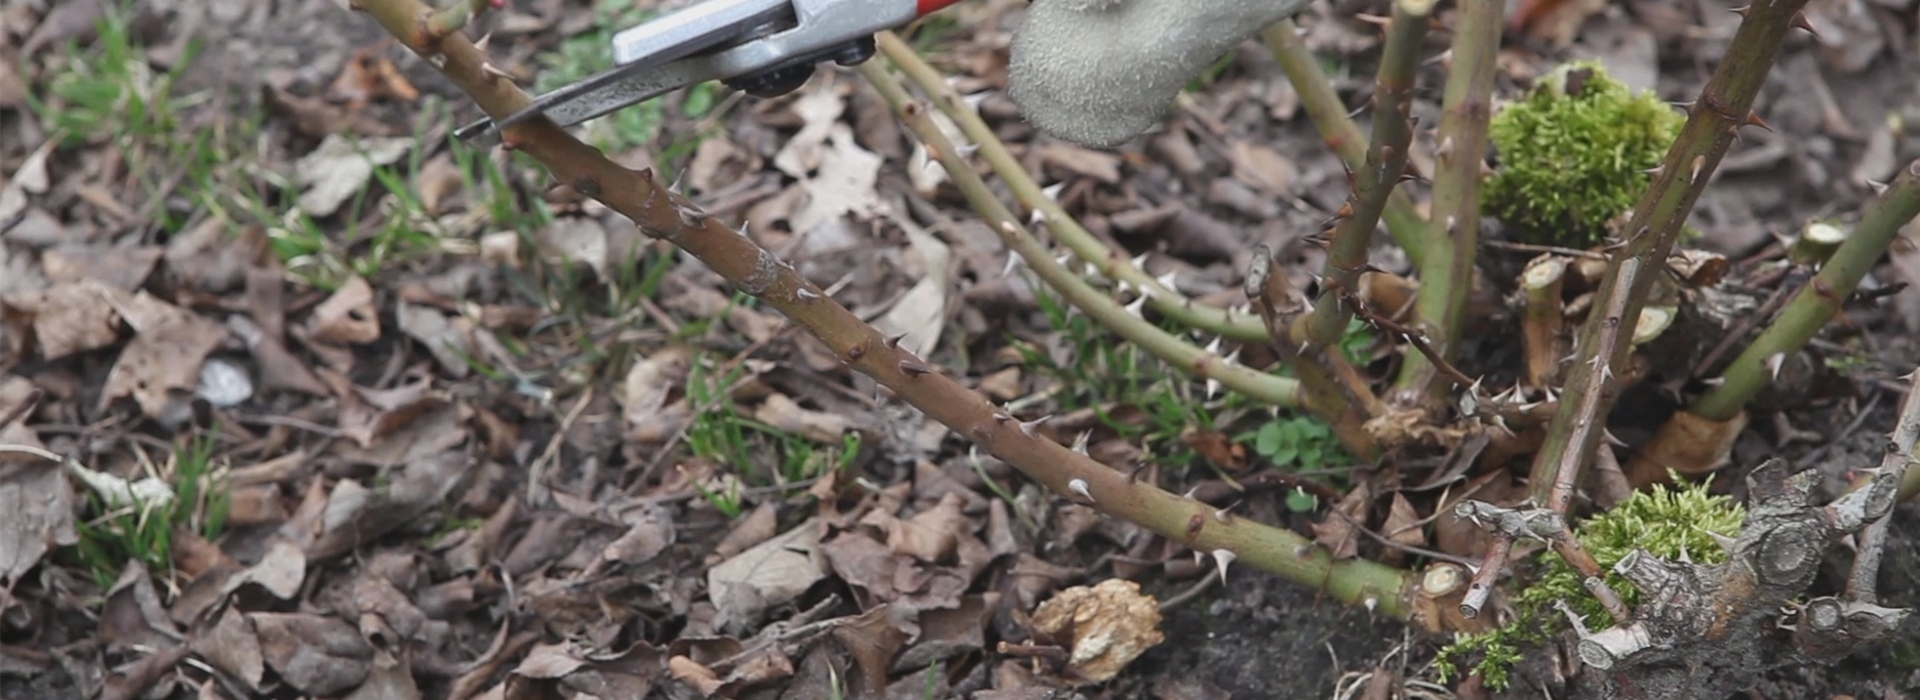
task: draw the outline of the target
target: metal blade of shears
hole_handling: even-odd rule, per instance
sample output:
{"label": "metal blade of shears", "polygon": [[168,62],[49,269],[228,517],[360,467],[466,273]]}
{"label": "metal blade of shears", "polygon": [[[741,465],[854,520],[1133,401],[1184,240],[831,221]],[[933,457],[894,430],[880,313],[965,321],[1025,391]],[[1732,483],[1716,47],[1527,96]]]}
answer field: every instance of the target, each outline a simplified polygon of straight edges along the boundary
{"label": "metal blade of shears", "polygon": [[570,126],[637,103],[681,86],[633,79],[704,51],[736,44],[796,23],[790,0],[706,0],[660,18],[623,30],[614,39],[617,66],[537,97],[530,105],[500,120],[482,120],[456,130],[456,138],[488,146],[496,144],[501,129],[543,113],[562,126]]}
{"label": "metal blade of shears", "polygon": [[849,66],[871,54],[872,34],[906,24],[959,0],[706,0],[620,32],[612,39],[615,67],[538,97],[531,105],[499,121],[484,120],[456,129],[455,137],[484,148],[498,144],[501,129],[537,115],[544,115],[561,127],[568,127],[690,85],[710,80],[742,80],[762,75],[790,73],[793,69],[829,59]]}

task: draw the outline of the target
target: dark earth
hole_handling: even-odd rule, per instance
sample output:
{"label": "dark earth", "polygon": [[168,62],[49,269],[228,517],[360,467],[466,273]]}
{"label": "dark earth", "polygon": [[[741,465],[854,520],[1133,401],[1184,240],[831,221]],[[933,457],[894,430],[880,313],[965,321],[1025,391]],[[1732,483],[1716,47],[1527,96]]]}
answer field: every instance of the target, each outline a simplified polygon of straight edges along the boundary
{"label": "dark earth", "polygon": [[[1772,128],[1745,130],[1694,214],[1701,245],[1739,262],[1814,217],[1849,214],[1901,165],[1920,155],[1920,138],[1887,125],[1920,120],[1920,11],[1913,0],[1818,0],[1810,10],[1821,38],[1795,34],[1754,108]],[[136,5],[139,42],[161,55],[190,35],[207,42],[176,92],[216,91],[224,102],[188,109],[188,124],[206,130],[247,115],[266,115],[257,155],[283,169],[317,146],[326,131],[418,133],[431,145],[478,113],[435,72],[392,42],[373,21],[330,2],[156,1]],[[1140,143],[1124,147],[1122,182],[1102,182],[1085,163],[1026,158],[1065,188],[1069,210],[1087,214],[1131,254],[1156,251],[1193,286],[1235,290],[1253,244],[1276,244],[1315,229],[1346,195],[1343,175],[1264,48],[1251,43],[1172,115],[1168,128],[1194,133],[1210,177],[1227,178],[1234,144],[1263,144],[1287,158],[1285,196],[1252,204],[1181,180]],[[1360,698],[1364,677],[1380,668],[1423,680],[1436,645],[1396,622],[1322,598],[1303,586],[1240,566],[1227,579],[1166,612],[1163,641],[1109,683],[1080,690],[1091,698]],[[1755,418],[1717,484],[1724,488],[1769,455],[1816,465],[1832,487],[1853,470],[1877,464],[1909,371],[1920,365],[1920,289],[1910,288],[1848,310],[1847,331],[1865,338],[1866,362]],[[1524,6],[1573,18],[1559,37],[1547,21],[1508,34],[1497,91],[1509,96],[1561,58],[1601,56],[1618,74],[1677,103],[1694,98],[1738,21],[1727,2],[1569,2]],[[0,666],[0,700],[79,698],[102,679],[75,680],[76,669],[106,670],[139,657],[99,637],[98,590],[81,571],[15,590],[37,613],[12,612],[0,644],[38,649],[42,674]],[[565,437],[568,453],[554,476],[564,484],[595,478],[664,493],[671,471],[657,466],[659,445],[621,447],[616,428],[577,429],[561,420],[576,397],[557,398],[557,411],[472,377],[442,383],[518,424],[520,461]],[[923,55],[969,90],[989,90],[981,109],[1011,147],[1041,144],[1002,95],[1005,35],[1020,19],[1022,0],[977,0],[954,11],[982,23],[946,28],[921,46]],[[1894,698],[1920,695],[1920,624],[1910,619],[1904,631],[1829,668],[1784,668],[1759,681],[1744,698]],[[736,222],[794,181],[774,168],[772,156],[802,123],[783,101],[734,105],[722,123],[751,161],[692,187],[695,197],[728,201],[722,212]],[[829,280],[851,274],[843,301],[875,308],[910,286],[904,233],[886,226],[881,244],[811,245],[785,255]],[[1383,13],[1383,2],[1322,1],[1300,19],[1348,105],[1364,105],[1379,41],[1355,13]],[[167,428],[111,426],[110,416],[138,423],[138,408],[91,409],[113,355],[0,367],[26,377],[62,376],[74,384],[72,422],[110,425],[58,444],[99,457],[142,443],[128,432],[175,438]],[[592,27],[590,4],[571,0],[512,0],[518,23],[490,16],[493,56],[524,78],[538,71],[537,55]],[[991,322],[993,311],[955,311],[938,359],[975,377],[991,372],[1007,331],[1033,338],[1057,335],[1029,305],[1013,321]],[[905,200],[913,190],[900,132],[858,77],[843,70],[830,78],[853,93],[843,116],[867,148],[887,157],[874,188],[883,199]],[[356,52],[372,47],[427,97],[378,100],[357,108],[286,107],[274,92],[318,100]],[[382,551],[433,561],[450,550],[425,547],[436,526],[409,526],[308,570],[302,601],[283,608],[327,611],[318,594],[344,588]],[[872,387],[820,369],[800,342],[772,340],[770,384],[822,406],[854,406],[864,416],[902,416],[864,406],[838,386]],[[702,559],[733,526],[693,498],[679,500],[677,562],[635,583],[657,593],[705,576]],[[1880,582],[1887,606],[1920,607],[1920,505],[1898,507]],[[85,39],[86,29],[39,29],[48,2],[0,0],[0,52],[33,92],[52,50],[20,57],[28,38],[44,31]],[[931,452],[863,456],[857,467],[874,482],[919,478],[917,460],[991,498],[969,468],[963,443],[950,435]],[[98,212],[70,194],[98,145],[56,150],[48,212],[78,231]],[[458,276],[463,261],[428,255],[369,276],[388,326],[405,285]],[[432,358],[416,343],[384,340],[358,349],[353,379],[365,387]],[[1002,659],[991,646],[1011,624],[1000,614],[972,650],[954,657],[940,687],[982,689]],[[994,287],[985,278],[1001,258],[989,235],[987,249],[953,251],[971,267],[956,303],[1003,309],[1024,293]],[[1067,548],[1021,539],[1031,553],[1061,567],[1087,567],[1128,547],[1119,537],[1079,537]],[[0,100],[0,176],[12,174],[36,145],[21,110]],[[1185,591],[1212,568],[1180,567],[1181,551],[1168,564],[1133,567],[1144,590],[1164,600]],[[1920,233],[1910,228],[1862,289],[1920,282],[1913,256]],[[1126,209],[1172,206],[1197,218],[1143,236],[1106,223]],[[463,621],[450,665],[486,651],[499,624],[482,605]],[[1658,425],[1659,400],[1640,397],[1614,414],[1615,433],[1632,444]],[[644,344],[665,341],[658,327],[599,313],[592,337]],[[332,409],[309,410],[307,396],[257,399],[235,413],[285,413],[332,426]],[[509,472],[450,500],[491,505],[526,488],[527,476]],[[257,561],[268,525],[235,528],[219,546],[245,566]],[[511,302],[517,282],[487,267],[472,279],[473,300]],[[675,267],[668,290],[729,289],[689,261]],[[1421,113],[1432,123],[1445,70],[1431,62],[1422,73]],[[580,206],[540,181],[518,181],[519,204],[548,196],[561,209]],[[703,338],[728,357],[755,347],[735,326]],[[659,644],[688,620],[653,608],[658,594],[644,633]],[[1850,557],[1839,549],[1812,594],[1839,590]],[[618,154],[623,163],[665,162],[684,169],[692,155],[651,156],[644,147]],[[563,366],[579,349],[547,337],[533,354]],[[699,126],[676,111],[688,97],[668,97],[663,135]],[[309,468],[332,477],[365,476],[366,466],[326,459]],[[607,641],[589,625],[551,625],[549,636]],[[777,502],[783,526],[803,520],[812,509],[797,498]],[[1098,567],[1059,577],[1059,586],[1090,584],[1116,574]],[[530,513],[512,524],[497,547],[503,558],[535,519]],[[1310,519],[1267,503],[1261,512],[1306,533]],[[888,697],[918,697],[918,673],[899,673]],[[420,694],[369,697],[446,697],[452,673],[438,673]],[[851,594],[851,586],[828,577],[803,600]],[[1440,686],[1407,684],[1397,697],[1448,697]],[[966,221],[963,201],[914,202]],[[626,372],[588,367],[605,394]],[[1815,437],[1783,442],[1774,414]],[[1161,478],[1172,491],[1206,476],[1197,469]],[[715,305],[668,304],[683,323]],[[164,243],[152,226],[127,226],[131,238]],[[315,435],[297,434],[288,445],[324,451]],[[592,410],[618,419],[620,407],[601,395]],[[327,293],[289,286],[307,308]],[[281,494],[295,503],[308,482],[294,478]],[[975,593],[1004,584],[1004,573],[980,578]],[[330,236],[345,237],[352,221],[325,221]],[[196,687],[176,684],[165,697],[193,697]],[[202,697],[238,697],[231,688],[210,686]],[[330,128],[301,128],[302,119],[331,118]],[[1815,352],[1840,354],[1839,344],[1821,339]],[[1001,464],[996,477],[1018,489],[1017,478]],[[54,579],[92,593],[47,589]],[[1516,266],[1526,254],[1489,252]],[[441,582],[448,565],[423,562]],[[603,526],[580,537],[612,539]],[[542,628],[521,616],[516,632]]]}

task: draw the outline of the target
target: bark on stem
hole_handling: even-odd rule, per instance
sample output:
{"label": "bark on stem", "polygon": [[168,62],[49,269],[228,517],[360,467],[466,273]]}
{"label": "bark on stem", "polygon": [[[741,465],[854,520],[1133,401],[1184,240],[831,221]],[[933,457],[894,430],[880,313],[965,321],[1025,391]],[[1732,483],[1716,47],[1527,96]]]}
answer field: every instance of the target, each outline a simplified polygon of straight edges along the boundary
{"label": "bark on stem", "polygon": [[1581,469],[1605,430],[1600,424],[1616,397],[1612,369],[1626,364],[1631,347],[1631,327],[1637,321],[1656,271],[1661,268],[1692,209],[1740,128],[1758,122],[1750,108],[1805,0],[1759,0],[1742,10],[1744,19],[1698,99],[1690,106],[1688,119],[1623,231],[1629,232],[1623,249],[1614,254],[1596,299],[1596,309],[1605,311],[1586,322],[1581,331],[1559,410],[1532,465],[1530,483],[1535,498],[1562,513]]}
{"label": "bark on stem", "polygon": [[[1461,0],[1449,74],[1444,93],[1438,135],[1430,221],[1423,241],[1427,254],[1419,268],[1420,289],[1415,304],[1415,327],[1424,332],[1444,363],[1457,359],[1468,292],[1473,283],[1477,258],[1482,170],[1487,146],[1495,59],[1500,45],[1504,0]],[[1428,398],[1434,405],[1443,404],[1448,384],[1439,380],[1436,363],[1421,355],[1408,355],[1397,382],[1400,389]]]}
{"label": "bark on stem", "polygon": [[[808,330],[848,364],[1049,489],[1201,551],[1231,550],[1243,561],[1388,616],[1405,618],[1412,589],[1403,570],[1358,560],[1337,561],[1299,534],[1225,514],[1207,504],[1134,480],[1042,436],[880,334],[758,244],[659,184],[648,172],[625,169],[546,119],[531,119],[505,129],[501,143],[530,155],[560,180],[636,222],[648,234],[668,240]],[[499,119],[529,104],[530,97],[489,65],[487,57],[460,32],[429,38],[425,21],[432,10],[417,0],[358,0],[356,8],[366,12],[467,94],[490,116]]]}
{"label": "bark on stem", "polygon": [[1354,186],[1334,230],[1322,278],[1321,290],[1303,328],[1296,328],[1291,339],[1296,344],[1336,348],[1353,314],[1339,297],[1344,292],[1358,292],[1360,276],[1366,269],[1372,236],[1389,197],[1406,172],[1412,129],[1410,114],[1415,75],[1434,0],[1396,0],[1376,81],[1373,132],[1364,164],[1353,172]]}
{"label": "bark on stem", "polygon": [[1037,213],[1053,232],[1053,237],[1104,276],[1140,290],[1146,295],[1148,307],[1183,325],[1221,335],[1226,339],[1247,342],[1264,342],[1267,338],[1264,323],[1255,315],[1196,302],[1159,281],[1090,233],[1050,197],[981,117],[947,81],[892,31],[876,34],[877,48],[913,83],[929,97],[929,101],[954,121],[1022,206]]}
{"label": "bark on stem", "polygon": [[1275,406],[1297,407],[1299,385],[1295,380],[1251,369],[1187,342],[1163,330],[1096,289],[1051,257],[1050,251],[1023,226],[1013,212],[1000,201],[945,135],[933,124],[922,102],[912,100],[900,83],[873,61],[860,65],[859,72],[870,81],[908,127],[939,162],[974,209],[1014,253],[1073,306],[1117,334],[1180,370]]}
{"label": "bark on stem", "polygon": [[1800,289],[1771,324],[1722,371],[1720,383],[1693,401],[1688,410],[1710,420],[1727,420],[1739,412],[1771,379],[1769,358],[1798,352],[1808,340],[1839,313],[1847,298],[1853,294],[1866,271],[1883,255],[1901,228],[1920,213],[1920,161],[1915,161],[1883,192],[1866,206],[1860,221],[1809,283]]}
{"label": "bark on stem", "polygon": [[[1365,136],[1352,118],[1317,59],[1301,40],[1297,24],[1290,18],[1278,22],[1263,31],[1263,39],[1274,59],[1288,78],[1310,120],[1315,125],[1323,140],[1350,170],[1358,170],[1365,166],[1367,151]],[[1391,235],[1418,270],[1427,258],[1424,222],[1407,191],[1396,189],[1389,197],[1382,217]]]}

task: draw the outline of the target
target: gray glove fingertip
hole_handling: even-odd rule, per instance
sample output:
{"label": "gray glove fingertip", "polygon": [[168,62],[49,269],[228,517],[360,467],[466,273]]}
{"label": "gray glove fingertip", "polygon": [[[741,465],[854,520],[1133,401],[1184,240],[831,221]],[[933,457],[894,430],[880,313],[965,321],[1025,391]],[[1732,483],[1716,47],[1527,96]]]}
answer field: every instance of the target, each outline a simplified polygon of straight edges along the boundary
{"label": "gray glove fingertip", "polygon": [[1008,94],[1032,125],[1051,136],[1083,145],[1102,148],[1122,145],[1162,121],[1175,95],[1215,59],[1268,26],[1303,9],[1309,0],[1034,0],[1010,48]]}

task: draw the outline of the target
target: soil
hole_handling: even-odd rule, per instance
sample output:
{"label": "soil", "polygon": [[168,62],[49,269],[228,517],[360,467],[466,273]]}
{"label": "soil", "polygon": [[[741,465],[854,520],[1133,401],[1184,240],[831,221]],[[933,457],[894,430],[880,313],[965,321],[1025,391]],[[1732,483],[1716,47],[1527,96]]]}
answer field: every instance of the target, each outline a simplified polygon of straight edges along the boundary
{"label": "soil", "polygon": [[[1694,224],[1703,234],[1700,245],[1739,261],[1815,217],[1853,213],[1898,166],[1920,155],[1920,138],[1886,132],[1888,119],[1920,119],[1920,60],[1914,2],[1896,0],[1816,1],[1825,18],[1858,10],[1886,23],[1824,26],[1820,39],[1799,35],[1788,45],[1755,108],[1771,130],[1748,129],[1698,208]],[[1420,638],[1396,622],[1321,599],[1305,587],[1241,567],[1226,580],[1164,613],[1165,642],[1147,651],[1113,682],[1080,691],[1089,697],[1181,700],[1207,698],[1327,699],[1379,665],[1413,677],[1427,678],[1426,663],[1441,640]],[[1264,51],[1250,45],[1170,123],[1206,146],[1210,177],[1225,180],[1224,153],[1237,144],[1260,144],[1288,157],[1291,196],[1282,207],[1241,207],[1158,166],[1139,144],[1122,149],[1131,159],[1125,183],[1099,183],[1054,163],[1048,175],[1072,183],[1066,192],[1078,209],[1106,214],[1166,204],[1207,218],[1175,235],[1133,236],[1109,226],[1102,233],[1131,253],[1169,253],[1187,285],[1233,290],[1253,244],[1282,245],[1315,228],[1345,195],[1343,174],[1301,112],[1291,110],[1284,78]],[[147,11],[164,22],[155,42],[174,40],[189,30],[208,40],[208,50],[182,80],[183,91],[226,85],[232,113],[264,112],[263,95],[269,87],[311,97],[324,91],[358,50],[374,47],[426,96],[445,98],[444,108],[428,108],[432,101],[374,103],[356,117],[404,133],[422,131],[438,138],[476,114],[435,72],[388,42],[375,24],[326,2],[245,3],[235,0],[188,12],[182,3],[152,3]],[[1771,454],[1818,462],[1831,485],[1851,470],[1877,463],[1897,405],[1901,377],[1920,364],[1920,346],[1909,335],[1920,328],[1920,290],[1909,288],[1848,313],[1868,344],[1867,368],[1828,381],[1811,398],[1778,410],[1797,428],[1826,435],[1828,440],[1790,442],[1784,449],[1770,413],[1756,418],[1720,484],[1737,482],[1744,468]],[[1501,90],[1511,95],[1525,79],[1562,58],[1597,54],[1649,76],[1660,95],[1675,102],[1691,100],[1725,48],[1734,21],[1721,2],[1629,0],[1590,14],[1566,46],[1533,34],[1514,36],[1502,64]],[[86,578],[50,576],[34,588],[36,609],[11,608],[5,631],[59,657],[43,659],[44,673],[15,674],[0,660],[0,699],[65,700],[103,683],[99,675],[76,684],[75,673],[100,674],[141,657],[101,637],[97,623],[76,613],[82,607],[59,587]],[[560,410],[493,385],[449,382],[525,430],[504,464],[566,441],[572,458],[554,478],[665,487],[674,476],[653,463],[654,454],[619,447],[600,429],[561,424]],[[1832,667],[1784,669],[1763,680],[1746,698],[1906,697],[1920,695],[1920,620],[1912,618],[1893,641],[1864,649]],[[679,580],[706,580],[700,554],[711,551],[732,526],[711,511],[681,512],[677,567],[656,563],[623,572],[650,594],[642,603],[608,594],[649,614],[693,624],[671,599]],[[852,254],[827,246],[798,257],[829,279],[848,269],[852,299],[893,299],[912,283],[904,234],[890,229]],[[1005,79],[995,74],[1006,31],[1017,25],[1020,2],[995,2],[996,16],[983,9],[966,16],[995,20],[947,34],[940,64],[970,87],[997,91]],[[453,548],[428,546],[432,526],[402,528],[310,573],[307,593],[352,586],[382,551],[435,560],[421,565],[421,581],[460,580],[440,558]],[[743,185],[758,182],[779,191],[794,184],[769,164],[782,139],[793,136],[798,118],[773,107],[731,109],[723,124],[760,170],[736,175]],[[817,365],[818,354],[797,340],[767,341],[791,375],[764,382],[756,391],[800,395],[810,381],[820,405],[859,406],[861,414],[884,415],[845,395],[870,388]],[[1364,102],[1374,41],[1355,24],[1315,14],[1311,41],[1341,73],[1341,94],[1351,105]],[[1920,607],[1920,504],[1900,506],[1880,577],[1885,606]],[[525,10],[547,20],[524,32],[503,32],[491,45],[505,65],[530,69],[534,53],[585,27],[574,15],[589,9],[570,0],[539,0]],[[980,504],[989,500],[982,484],[969,478],[960,441],[949,439],[918,455],[905,450],[860,465],[872,476],[892,475],[914,483],[918,504],[931,505],[924,474],[898,465],[921,463],[968,484]],[[977,375],[1003,347],[998,330],[1031,338],[1053,334],[1030,308],[1028,318],[999,322],[979,320],[993,314],[967,310],[972,337],[941,348],[948,365]],[[365,384],[429,362],[420,349],[398,342],[357,349],[360,361],[354,380]],[[621,522],[555,515],[561,508],[549,505],[547,511],[516,520],[502,541],[533,540],[531,522],[571,522],[585,533],[564,543],[611,541],[622,532]],[[376,278],[389,328],[394,315],[392,296],[411,282],[450,277],[460,263],[429,259]],[[477,613],[461,618],[445,651],[453,658],[476,658],[493,643],[498,621]],[[292,119],[276,113],[263,150],[287,162],[313,149],[320,139],[290,126]],[[863,127],[859,137],[874,151],[890,157],[875,188],[904,199],[908,190],[902,149]],[[90,400],[104,376],[108,356],[73,372],[59,363],[13,366],[10,371],[60,376],[89,388],[75,393]],[[474,494],[454,493],[463,506],[493,505],[527,488],[524,475],[492,476]],[[996,91],[982,105],[1012,146],[1044,142],[1017,122],[1009,103]],[[612,648],[644,642],[633,629],[610,633],[585,622],[546,637],[576,636]],[[8,143],[20,118],[0,109],[0,176],[21,164],[27,149]],[[487,270],[473,301],[496,303],[513,298],[512,280]],[[657,341],[665,333],[625,329],[626,320],[601,318],[600,339]],[[1152,570],[1139,578],[1150,593],[1170,598],[1194,580],[1168,581]],[[672,268],[676,285],[721,289],[693,263]],[[1836,551],[1815,593],[1835,591],[1845,574],[1846,551]],[[313,468],[337,480],[366,475],[367,466],[342,460]],[[1877,267],[1865,288],[1911,283],[1892,265]],[[992,642],[970,652],[976,679],[1005,658],[991,655]],[[1378,10],[1378,2],[1320,2],[1315,12]],[[260,541],[235,541],[230,552],[250,565],[260,553]],[[855,598],[855,586],[829,580],[802,600],[817,601],[825,589]],[[1885,44],[1862,66],[1844,52],[1870,41]],[[446,697],[453,674],[445,672],[423,688],[426,697]],[[521,183],[523,203],[552,193],[549,183]],[[94,154],[62,151],[58,157],[70,174]],[[619,418],[619,408],[603,395],[592,404],[593,414]],[[946,201],[919,204],[964,219],[965,207]],[[531,577],[567,563],[549,560],[514,573]],[[755,347],[742,334],[714,342],[740,351]],[[855,123],[865,96],[851,98],[841,122]],[[1105,571],[1061,578],[1060,584],[1095,583]],[[596,213],[572,201],[556,205],[589,220]],[[0,10],[39,7],[33,0],[0,0]],[[787,502],[780,521],[788,525],[806,514]],[[1435,87],[1445,71],[1429,65],[1422,84]],[[1439,89],[1423,91],[1423,108],[1430,118]],[[297,400],[257,410],[293,414]],[[968,519],[985,520],[985,508],[969,500]],[[287,610],[324,608],[311,600],[283,605]],[[511,616],[525,629],[541,628],[520,611]],[[326,295],[301,289],[305,309]],[[699,510],[699,498],[684,498],[674,507]],[[637,623],[657,641],[674,635]],[[690,119],[668,118],[666,130],[689,126]],[[85,217],[77,205],[61,214],[73,222]],[[685,169],[691,154],[662,158]],[[180,16],[201,17],[195,24],[165,24]],[[553,356],[582,357],[562,343]],[[0,29],[0,61],[8,56],[5,31]],[[1529,689],[1514,689],[1507,697],[1538,697]],[[172,697],[186,697],[196,689],[180,684]],[[354,222],[332,221],[337,236]],[[1006,300],[982,293],[984,306]],[[302,494],[291,480],[283,496]],[[500,583],[475,574],[478,586]],[[75,415],[106,420],[90,409]],[[1624,424],[1638,423],[1635,416],[1616,416]],[[892,696],[909,696],[897,683]],[[1311,534],[1303,519],[1294,529]],[[127,454],[124,446],[99,450]],[[956,249],[956,257],[982,254]]]}

